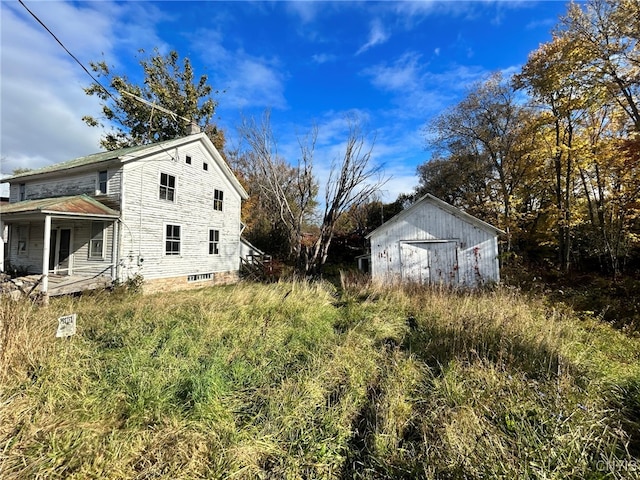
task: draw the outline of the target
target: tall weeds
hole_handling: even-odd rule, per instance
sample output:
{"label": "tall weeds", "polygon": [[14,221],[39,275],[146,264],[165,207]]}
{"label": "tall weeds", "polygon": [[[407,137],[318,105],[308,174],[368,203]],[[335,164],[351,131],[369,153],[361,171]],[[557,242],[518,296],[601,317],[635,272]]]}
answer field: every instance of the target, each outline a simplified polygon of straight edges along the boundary
{"label": "tall weeds", "polygon": [[[343,275],[341,291],[326,283],[283,282],[266,286],[247,284],[152,296],[102,294],[53,300],[48,308],[1,299],[2,353],[0,402],[0,478],[631,478],[638,459],[636,430],[640,390],[639,343],[590,319],[577,319],[570,310],[503,289],[478,294],[418,288],[380,289],[357,277]],[[54,338],[58,316],[78,313],[78,334],[69,340]]]}

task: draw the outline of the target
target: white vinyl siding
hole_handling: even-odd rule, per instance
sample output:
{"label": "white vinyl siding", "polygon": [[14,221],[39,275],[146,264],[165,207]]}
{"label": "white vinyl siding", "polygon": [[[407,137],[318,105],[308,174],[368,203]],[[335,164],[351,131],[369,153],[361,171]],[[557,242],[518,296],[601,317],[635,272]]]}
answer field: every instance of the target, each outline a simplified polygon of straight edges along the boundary
{"label": "white vinyl siding", "polygon": [[465,220],[461,215],[455,215],[428,201],[423,201],[386,223],[371,234],[371,270],[373,279],[385,283],[395,283],[403,281],[409,281],[427,284],[436,284],[459,285],[473,287],[486,282],[499,281],[498,247],[496,233]]}
{"label": "white vinyl siding", "polygon": [[[166,152],[159,152],[139,161],[126,163],[123,168],[125,198],[122,219],[125,226],[121,231],[122,244],[121,251],[127,256],[122,272],[137,271],[136,259],[141,256],[145,260],[140,272],[145,279],[165,278],[210,273],[239,271],[240,214],[241,200],[239,193],[223,172],[216,159],[212,158],[207,149],[197,140],[170,150],[171,156]],[[176,177],[176,194],[173,203],[158,198],[158,184],[161,172]],[[166,255],[165,228],[167,224],[182,226],[180,234],[180,255]],[[209,254],[209,241],[210,230],[219,230],[218,254]],[[215,190],[224,193],[224,215],[213,209]],[[208,175],[199,168],[193,168],[204,163],[209,163]],[[188,154],[192,159],[192,165],[187,164],[184,160]]]}
{"label": "white vinyl siding", "polygon": [[[23,200],[29,200],[65,196],[70,196],[83,194],[94,195],[99,187],[98,179],[99,171],[105,171],[103,166],[100,170],[96,169],[92,171],[79,173],[71,172],[66,172],[48,179],[25,179],[24,183],[18,184],[11,184],[10,189],[10,203],[21,201],[21,191],[25,192]],[[107,170],[106,189],[107,195],[114,201],[119,202],[121,190],[121,169],[115,170]],[[23,189],[19,185],[25,185]]]}

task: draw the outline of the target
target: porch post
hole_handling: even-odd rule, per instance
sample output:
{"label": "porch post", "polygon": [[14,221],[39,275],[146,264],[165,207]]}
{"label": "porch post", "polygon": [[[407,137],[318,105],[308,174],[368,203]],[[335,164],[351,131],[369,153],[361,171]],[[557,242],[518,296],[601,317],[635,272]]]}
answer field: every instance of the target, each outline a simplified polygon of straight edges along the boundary
{"label": "porch post", "polygon": [[112,233],[111,263],[111,272],[112,282],[119,281],[119,226],[119,220],[114,220],[113,224]]}
{"label": "porch post", "polygon": [[47,296],[48,286],[48,272],[50,252],[51,223],[51,216],[46,214],[44,225],[44,238],[43,253],[42,272],[43,276],[41,284],[41,291],[44,295],[46,299]]}
{"label": "porch post", "polygon": [[7,235],[8,230],[4,222],[0,218],[0,272],[4,272],[4,248],[8,240]]}

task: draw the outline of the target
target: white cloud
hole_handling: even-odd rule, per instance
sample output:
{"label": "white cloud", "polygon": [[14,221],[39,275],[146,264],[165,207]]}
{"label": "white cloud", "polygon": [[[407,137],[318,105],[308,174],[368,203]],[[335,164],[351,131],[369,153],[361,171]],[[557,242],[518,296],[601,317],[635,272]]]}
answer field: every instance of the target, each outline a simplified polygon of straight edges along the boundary
{"label": "white cloud", "polygon": [[336,56],[336,55],[322,53],[320,54],[315,54],[311,57],[313,61],[317,64],[323,64],[335,61],[337,57]]}
{"label": "white cloud", "polygon": [[286,2],[286,7],[293,15],[297,16],[302,23],[305,24],[309,23],[316,19],[318,12],[322,11],[323,8],[326,8],[326,4],[313,1],[294,1],[292,2]]}
{"label": "white cloud", "polygon": [[[1,60],[3,67],[0,96],[2,108],[0,113],[2,173],[10,173],[16,168],[35,168],[97,151],[100,133],[97,129],[86,126],[80,118],[85,114],[95,114],[99,108],[97,100],[86,95],[82,88],[90,83],[90,79],[43,28],[17,3],[1,2],[2,39]],[[35,7],[42,11],[35,12],[52,30],[57,27],[60,40],[79,58],[88,56],[94,48],[110,45],[108,24],[95,12],[58,3],[36,3]],[[68,23],[64,29],[61,19],[65,19]],[[67,25],[75,25],[71,30]]]}
{"label": "white cloud", "polygon": [[372,22],[370,30],[368,41],[364,45],[360,47],[356,53],[356,55],[359,55],[373,47],[377,45],[385,43],[390,37],[390,36],[382,22],[378,18]]}
{"label": "white cloud", "polygon": [[287,75],[283,70],[277,57],[265,58],[252,55],[241,49],[231,50],[226,47],[224,35],[219,31],[203,29],[198,31],[197,39],[193,44],[194,49],[211,71],[209,73],[209,82],[213,87],[226,91],[221,98],[221,102],[218,108],[218,113],[224,115],[226,109],[234,109],[234,115],[238,110],[249,109],[262,109],[266,108],[287,109],[287,104],[284,93]]}
{"label": "white cloud", "polygon": [[402,91],[406,92],[407,88],[413,90],[419,82],[420,72],[420,55],[416,53],[406,53],[391,64],[379,64],[366,69],[363,73],[371,79],[373,85],[382,90],[391,91]]}

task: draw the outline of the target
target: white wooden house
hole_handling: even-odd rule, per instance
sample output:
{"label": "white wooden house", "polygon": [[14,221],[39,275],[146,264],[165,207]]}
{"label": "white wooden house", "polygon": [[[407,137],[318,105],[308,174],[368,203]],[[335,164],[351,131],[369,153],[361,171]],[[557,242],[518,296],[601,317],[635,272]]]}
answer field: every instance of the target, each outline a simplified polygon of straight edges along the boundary
{"label": "white wooden house", "polygon": [[422,284],[473,287],[492,282],[499,282],[498,235],[505,232],[462,211],[431,195],[427,194],[411,206],[398,214],[369,234],[371,253],[370,262],[372,281],[389,284],[404,282],[413,282]]}
{"label": "white wooden house", "polygon": [[10,183],[10,204],[0,207],[0,233],[8,244],[8,264],[22,271],[44,275],[41,288],[46,292],[49,276],[105,276],[121,282],[140,274],[144,278],[146,291],[153,291],[232,281],[238,278],[241,228],[240,212],[242,200],[248,195],[204,132],[168,141],[99,153],[16,175],[2,180]]}

